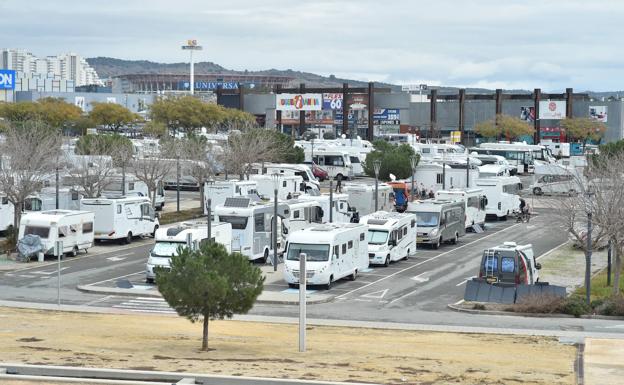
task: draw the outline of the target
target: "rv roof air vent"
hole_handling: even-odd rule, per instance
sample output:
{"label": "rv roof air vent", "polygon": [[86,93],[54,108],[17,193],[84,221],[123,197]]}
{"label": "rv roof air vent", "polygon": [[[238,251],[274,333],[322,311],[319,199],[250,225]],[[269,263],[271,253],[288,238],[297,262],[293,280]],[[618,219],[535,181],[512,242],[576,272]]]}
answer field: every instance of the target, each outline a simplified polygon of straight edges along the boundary
{"label": "rv roof air vent", "polygon": [[175,227],[173,228],[168,228],[167,231],[167,236],[175,236],[177,235],[185,229],[182,227]]}
{"label": "rv roof air vent", "polygon": [[503,245],[509,247],[515,247],[518,245],[514,242],[504,242]]}
{"label": "rv roof air vent", "polygon": [[383,219],[369,219],[367,222],[368,224],[373,225],[383,225],[387,223],[387,220]]}
{"label": "rv roof air vent", "polygon": [[226,207],[240,207],[244,208],[245,207],[249,207],[250,202],[251,200],[250,198],[234,197],[229,197],[231,198],[226,198],[224,205]]}

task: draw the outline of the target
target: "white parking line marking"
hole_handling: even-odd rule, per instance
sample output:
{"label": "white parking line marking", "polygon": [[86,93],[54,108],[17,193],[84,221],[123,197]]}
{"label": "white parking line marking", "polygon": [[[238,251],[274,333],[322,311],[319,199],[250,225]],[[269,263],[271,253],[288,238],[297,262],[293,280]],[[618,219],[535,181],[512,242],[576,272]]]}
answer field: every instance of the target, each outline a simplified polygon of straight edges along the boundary
{"label": "white parking line marking", "polygon": [[429,272],[425,272],[411,278],[411,280],[413,280],[419,283],[423,283],[428,282],[430,278],[428,277],[422,277]]}
{"label": "white parking line marking", "polygon": [[[58,270],[54,270],[52,271],[41,271],[33,272],[30,274],[34,274],[47,275],[54,274],[58,272]],[[69,267],[62,267],[60,270],[62,271],[71,268]]]}
{"label": "white parking line marking", "polygon": [[[437,255],[433,257],[427,259],[401,270],[372,282],[366,285],[352,290],[346,293],[336,297],[337,298],[343,297],[352,293],[387,279],[418,266],[441,257],[445,255],[456,251],[460,249],[482,240],[493,236],[501,232],[506,231],[520,225],[521,224],[515,224],[508,227],[480,238],[468,243],[462,245],[453,249]],[[412,293],[408,293],[406,296]]]}
{"label": "white parking line marking", "polygon": [[108,260],[112,262],[114,262],[121,261],[127,259],[124,257],[118,256],[115,256],[106,258]]}
{"label": "white parking line marking", "polygon": [[34,278],[37,276],[31,275],[18,275],[19,277],[24,278]]}
{"label": "white parking line marking", "polygon": [[367,294],[361,295],[361,297],[367,298],[378,299],[382,299],[387,293],[389,289],[386,289],[377,291]]}
{"label": "white parking line marking", "polygon": [[102,297],[102,298],[91,301],[84,304],[83,306],[90,306],[97,303],[103,302],[109,299],[115,297],[111,295],[107,295],[109,296]]}
{"label": "white parking line marking", "polygon": [[458,287],[466,283],[466,282],[471,280],[477,276],[471,276],[473,277],[469,277],[464,280],[456,285],[456,287]]}
{"label": "white parking line marking", "polygon": [[142,270],[141,271],[117,277],[101,281],[94,283],[89,284],[89,286],[93,286],[106,282],[111,281],[122,278],[128,277],[134,275],[140,274],[144,274],[145,272],[146,271]]}

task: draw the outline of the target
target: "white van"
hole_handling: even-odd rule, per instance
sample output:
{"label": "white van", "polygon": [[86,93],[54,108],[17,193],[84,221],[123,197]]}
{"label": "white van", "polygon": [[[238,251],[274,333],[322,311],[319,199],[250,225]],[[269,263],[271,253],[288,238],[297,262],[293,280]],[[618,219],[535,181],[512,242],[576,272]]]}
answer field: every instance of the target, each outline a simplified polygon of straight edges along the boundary
{"label": "white van", "polygon": [[314,224],[320,224],[323,220],[323,210],[318,202],[310,200],[292,200],[285,200],[289,207],[290,214],[288,228],[289,233],[307,228]]}
{"label": "white van", "polygon": [[398,261],[402,259],[407,260],[416,250],[416,241],[417,235],[416,218],[416,214],[378,211],[360,218],[360,223],[368,225],[368,231],[367,235],[369,262],[372,264],[382,264],[387,267],[392,262]]}
{"label": "white van", "polygon": [[[155,268],[159,267],[170,268],[171,257],[177,255],[178,247],[187,247],[187,238],[190,234],[193,247],[199,246],[207,240],[208,235],[207,223],[183,223],[174,227],[156,229],[154,246],[150,252],[146,265],[146,283],[153,283],[155,278]],[[231,224],[227,223],[213,223],[211,225],[211,235],[212,241],[224,245],[228,253],[231,253],[232,229]],[[199,245],[194,245],[196,241]]]}
{"label": "white van", "polygon": [[519,210],[520,199],[519,198],[519,192],[522,187],[521,180],[516,176],[508,177],[485,178],[475,180],[475,187],[482,189],[487,198],[486,215],[496,216],[498,218],[505,218],[509,215]]}
{"label": "white van", "polygon": [[576,168],[572,166],[565,166],[558,164],[535,164],[535,181],[530,185],[529,189],[534,195],[553,194],[562,194],[573,195],[583,190],[583,185],[586,183],[583,174]]}
{"label": "white van", "polygon": [[[350,223],[355,216],[356,219],[359,215],[354,207],[349,206],[348,195],[343,193],[335,193],[332,197],[333,201],[332,216],[332,222],[345,223]],[[323,211],[323,215],[322,222],[326,223],[330,222],[330,197],[328,193],[316,196],[303,195],[298,198],[300,200],[314,201],[319,203]]]}
{"label": "white van", "polygon": [[[350,206],[356,209],[360,216],[369,214],[375,211],[375,188],[374,184],[367,184],[345,183],[343,186],[343,192],[347,195]],[[391,199],[392,187],[385,183],[378,183],[378,211],[392,211],[394,208],[394,201]]]}
{"label": "white van", "polygon": [[32,212],[24,214],[21,219],[18,239],[22,239],[25,235],[36,235],[40,237],[45,255],[53,255],[56,241],[63,241],[63,254],[71,253],[74,257],[80,249],[85,251],[93,245],[94,239],[94,215],[92,212],[68,210],[48,210],[50,211]]}
{"label": "white van", "polygon": [[[227,198],[224,204],[215,207],[215,219],[220,222],[226,222],[232,224],[232,252],[239,252],[252,260],[262,259],[266,262],[273,254],[273,230],[274,202],[253,202],[250,198],[238,197],[236,198]],[[279,201],[278,206],[277,233],[277,245],[278,253],[283,252],[284,239],[288,232],[289,207],[284,203]]]}
{"label": "white van", "polygon": [[363,224],[341,223],[332,223],[319,225],[292,233],[289,238],[284,265],[284,277],[289,286],[296,286],[299,282],[299,257],[301,253],[306,253],[306,271],[307,285],[323,285],[329,290],[334,282],[348,276],[351,280],[355,280],[359,272],[369,267],[368,246],[366,238],[367,226]]}
{"label": "white van", "polygon": [[132,242],[133,237],[149,235],[154,235],[156,230],[159,226],[159,222],[152,207],[150,199],[146,197],[120,197],[116,198],[97,198],[81,199],[81,206],[82,210],[94,212],[95,216],[95,240],[119,240],[128,244]]}
{"label": "white van", "polygon": [[[239,196],[242,197],[246,197],[252,195],[257,195],[257,183],[254,181],[239,180],[233,179],[234,180],[222,181],[210,181],[204,184],[204,199],[205,203],[210,197],[211,203],[212,214],[214,215],[214,208],[225,203],[226,198]],[[207,208],[204,204],[204,214],[207,214]]]}
{"label": "white van", "polygon": [[453,190],[441,191],[436,192],[435,199],[442,200],[461,201],[465,206],[465,223],[466,229],[472,228],[475,225],[479,225],[484,228],[486,216],[486,212],[487,198],[482,189],[457,189]]}

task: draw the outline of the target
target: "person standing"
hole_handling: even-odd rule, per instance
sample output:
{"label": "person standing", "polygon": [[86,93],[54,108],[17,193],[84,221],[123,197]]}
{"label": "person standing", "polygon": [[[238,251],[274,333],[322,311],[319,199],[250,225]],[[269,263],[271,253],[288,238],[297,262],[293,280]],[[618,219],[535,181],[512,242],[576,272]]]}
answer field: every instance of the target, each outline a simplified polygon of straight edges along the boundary
{"label": "person standing", "polygon": [[337,181],[335,189],[335,193],[336,192],[342,193],[342,175],[340,174],[336,177]]}

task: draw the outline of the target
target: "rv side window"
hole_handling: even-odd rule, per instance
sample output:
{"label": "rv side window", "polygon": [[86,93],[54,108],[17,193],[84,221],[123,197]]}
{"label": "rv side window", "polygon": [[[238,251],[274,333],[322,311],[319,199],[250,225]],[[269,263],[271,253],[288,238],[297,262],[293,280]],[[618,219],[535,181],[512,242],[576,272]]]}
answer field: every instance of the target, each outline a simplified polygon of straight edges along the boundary
{"label": "rv side window", "polygon": [[506,273],[513,273],[515,270],[515,261],[513,257],[505,257],[501,258],[501,272]]}
{"label": "rv side window", "polygon": [[293,218],[295,219],[300,218],[300,210],[297,210],[293,211]]}
{"label": "rv side window", "polygon": [[93,231],[93,223],[91,222],[86,222],[88,223],[84,223],[83,222],[82,231],[84,234],[88,233],[92,233]]}
{"label": "rv side window", "polygon": [[130,191],[134,190],[135,186],[135,183],[134,182],[130,182],[128,186],[128,190]]}
{"label": "rv side window", "polygon": [[75,201],[79,199],[79,195],[78,192],[74,191],[73,190],[71,194],[71,198],[74,202]]}
{"label": "rv side window", "polygon": [[69,236],[69,231],[70,231],[68,226],[60,226],[58,229],[58,237],[61,238],[66,237],[68,234]]}
{"label": "rv side window", "polygon": [[345,255],[347,250],[347,244],[345,243],[346,244],[342,244],[342,255]]}
{"label": "rv side window", "polygon": [[414,228],[416,224],[416,222],[417,221],[413,220],[411,222],[411,228]]}
{"label": "rv side window", "polygon": [[266,231],[265,228],[264,218],[264,214],[260,213],[261,214],[255,214],[254,216],[254,220],[255,232],[262,232]]}
{"label": "rv side window", "polygon": [[348,244],[348,249],[352,249],[353,247],[353,241],[349,241]]}
{"label": "rv side window", "polygon": [[283,181],[282,186],[283,187],[287,187],[287,181]]}
{"label": "rv side window", "polygon": [[141,205],[141,215],[144,216],[149,216],[149,204],[145,204]]}
{"label": "rv side window", "polygon": [[360,241],[363,241],[365,238],[365,233],[361,233],[360,236]]}
{"label": "rv side window", "polygon": [[442,184],[443,182],[443,174],[437,174],[436,177],[436,183],[438,184]]}
{"label": "rv side window", "polygon": [[122,212],[122,207],[121,205],[117,205],[117,214],[121,214]]}
{"label": "rv side window", "polygon": [[2,205],[7,205],[8,203],[8,197],[2,197],[2,202],[1,200]]}
{"label": "rv side window", "polygon": [[335,246],[334,247],[334,255],[337,257],[339,257],[339,246],[337,245]]}
{"label": "rv side window", "polygon": [[41,200],[37,198],[29,198],[31,199],[26,199],[24,203],[25,209],[25,210],[30,211],[41,211],[42,207],[41,208],[42,205]]}
{"label": "rv side window", "polygon": [[48,227],[29,226],[25,226],[24,236],[25,235],[30,235],[30,234],[39,236],[40,238],[47,239],[49,235],[50,228]]}
{"label": "rv side window", "polygon": [[404,227],[403,230],[403,236],[406,236],[407,234],[407,227]]}
{"label": "rv side window", "polygon": [[73,233],[77,233],[79,228],[80,227],[76,224],[74,225],[70,225],[70,232]]}
{"label": "rv side window", "polygon": [[400,229],[396,231],[397,235],[397,239],[400,240],[402,239],[403,235],[403,233],[401,229]]}

